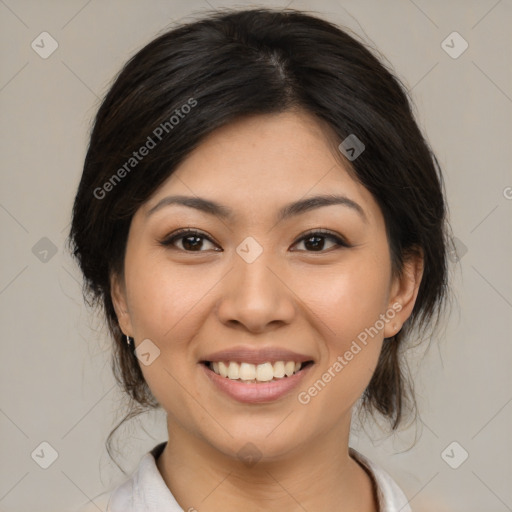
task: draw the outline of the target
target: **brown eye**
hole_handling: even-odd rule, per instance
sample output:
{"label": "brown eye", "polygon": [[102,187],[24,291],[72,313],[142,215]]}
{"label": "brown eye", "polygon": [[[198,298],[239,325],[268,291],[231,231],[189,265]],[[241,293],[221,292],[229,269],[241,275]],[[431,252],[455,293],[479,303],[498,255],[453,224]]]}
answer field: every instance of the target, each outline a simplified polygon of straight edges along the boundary
{"label": "brown eye", "polygon": [[[214,245],[210,238],[203,233],[195,230],[183,229],[172,234],[171,236],[160,242],[164,246],[168,247],[170,246],[188,252],[204,252],[205,241],[210,244]],[[181,243],[181,247],[177,246],[176,242]]]}
{"label": "brown eye", "polygon": [[[188,229],[182,229],[175,232],[160,242],[162,246],[170,247],[187,252],[204,252],[208,250],[212,250],[212,248],[205,247],[205,243],[210,243],[215,251],[222,251],[207,235],[200,231]],[[300,243],[304,243],[305,252],[326,252],[331,249],[339,247],[351,247],[348,243],[340,237],[328,231],[321,230],[317,230],[308,233],[295,242],[294,246]],[[330,240],[332,245],[326,248],[326,240]]]}
{"label": "brown eye", "polygon": [[343,239],[336,235],[328,231],[318,230],[306,234],[297,241],[295,245],[303,242],[307,252],[324,252],[325,246],[325,240],[328,239],[332,241],[333,245],[327,248],[328,249],[339,247],[350,247]]}

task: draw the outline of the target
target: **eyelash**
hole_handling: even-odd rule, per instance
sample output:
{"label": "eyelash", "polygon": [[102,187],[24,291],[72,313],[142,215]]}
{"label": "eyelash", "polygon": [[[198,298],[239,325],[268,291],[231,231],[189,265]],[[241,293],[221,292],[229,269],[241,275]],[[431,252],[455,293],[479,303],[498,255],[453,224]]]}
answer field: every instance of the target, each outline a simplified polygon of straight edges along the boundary
{"label": "eyelash", "polygon": [[[334,247],[327,250],[313,251],[301,251],[303,252],[318,253],[329,252],[333,249],[342,247],[347,248],[352,247],[342,238],[327,230],[321,229],[315,229],[306,233],[296,240],[293,245],[318,235],[322,238],[334,240],[337,247]],[[173,233],[164,239],[160,241],[160,245],[167,247],[172,246],[175,241],[186,238],[190,236],[196,236],[207,240],[214,244],[216,243],[208,236],[202,232],[194,229],[182,228]],[[173,247],[183,252],[191,253],[198,252],[196,253],[207,252],[202,250],[196,251],[189,251],[175,247]]]}

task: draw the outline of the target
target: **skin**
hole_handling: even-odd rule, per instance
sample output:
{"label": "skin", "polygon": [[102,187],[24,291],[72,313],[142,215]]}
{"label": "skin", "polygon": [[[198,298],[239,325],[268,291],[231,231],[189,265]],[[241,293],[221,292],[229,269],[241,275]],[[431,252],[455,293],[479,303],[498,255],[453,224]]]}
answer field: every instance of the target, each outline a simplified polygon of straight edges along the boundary
{"label": "skin", "polygon": [[[383,216],[373,196],[350,176],[339,158],[334,157],[325,129],[306,113],[296,112],[246,117],[213,132],[134,215],[128,236],[124,276],[112,276],[112,296],[122,331],[139,343],[148,338],[160,349],[160,355],[148,366],[141,365],[146,382],[167,414],[169,440],[156,465],[183,510],[193,507],[200,512],[337,510],[348,512],[377,512],[371,477],[349,456],[348,445],[352,408],[368,384],[375,369],[384,338],[396,333],[411,313],[422,277],[422,258],[407,259],[402,277],[393,276]],[[199,362],[206,354],[242,344],[253,348],[278,346],[309,355],[316,362],[298,389],[270,404],[241,404],[217,390],[205,376]],[[297,393],[308,389],[348,349],[360,333],[398,302],[402,309],[306,406],[298,402]],[[341,194],[360,204],[365,218],[345,205],[324,206],[276,223],[275,214],[285,204],[318,194]],[[208,198],[234,209],[235,217],[230,221],[184,206],[170,205],[146,215],[163,197],[176,194]],[[330,237],[323,238],[323,248],[299,239],[310,229],[325,228],[347,240],[352,247],[338,247]],[[196,250],[182,238],[166,247],[159,242],[180,228],[190,227],[206,233]],[[250,265],[236,253],[236,247],[250,235],[264,250]],[[256,464],[248,467],[236,454],[248,441],[255,445],[262,457]]]}

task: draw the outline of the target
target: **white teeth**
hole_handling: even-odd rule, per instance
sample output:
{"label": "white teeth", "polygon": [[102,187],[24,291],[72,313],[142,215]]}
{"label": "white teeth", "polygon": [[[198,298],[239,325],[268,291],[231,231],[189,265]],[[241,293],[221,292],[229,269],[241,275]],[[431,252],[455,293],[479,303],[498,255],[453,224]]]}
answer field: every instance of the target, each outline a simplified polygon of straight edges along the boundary
{"label": "white teeth", "polygon": [[227,365],[223,362],[218,362],[218,371],[219,372],[215,371],[215,367],[212,369],[217,373],[218,373],[223,377],[227,377],[228,375],[228,369]]}
{"label": "white teeth", "polygon": [[273,366],[274,377],[277,378],[283,378],[285,375],[285,366],[283,361],[277,361]]}
{"label": "white teeth", "polygon": [[268,362],[268,363],[259,364],[257,367],[256,374],[256,380],[265,382],[267,381],[271,381],[274,377],[272,364]]}
{"label": "white teeth", "polygon": [[241,363],[240,366],[239,374],[239,378],[242,380],[252,380],[256,378],[256,368],[254,364],[245,363]]}
{"label": "white teeth", "polygon": [[239,379],[239,372],[240,366],[238,363],[234,362],[230,362],[229,364],[228,371],[228,378],[235,380]]}
{"label": "white teeth", "polygon": [[295,363],[292,361],[288,361],[290,362],[286,362],[285,367],[285,372],[286,376],[290,376],[294,373],[295,369]]}
{"label": "white teeth", "polygon": [[257,365],[245,362],[239,363],[233,361],[225,362],[220,361],[211,363],[210,368],[218,375],[234,380],[240,380],[248,382],[268,382],[274,379],[280,379],[286,376],[289,377],[298,372],[302,367],[302,363],[293,361],[277,361],[273,364],[269,362],[262,363]]}

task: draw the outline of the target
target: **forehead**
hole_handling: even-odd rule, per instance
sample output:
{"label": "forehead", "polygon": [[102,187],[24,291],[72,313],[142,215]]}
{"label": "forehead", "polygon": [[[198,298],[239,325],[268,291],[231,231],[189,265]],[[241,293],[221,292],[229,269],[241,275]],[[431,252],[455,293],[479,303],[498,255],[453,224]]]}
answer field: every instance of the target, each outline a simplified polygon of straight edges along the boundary
{"label": "forehead", "polygon": [[378,214],[378,207],[370,193],[349,174],[341,156],[335,156],[336,147],[331,133],[311,115],[301,112],[286,112],[286,113],[252,116],[237,120],[214,131],[181,163],[170,177],[147,202],[144,208],[147,212],[162,199],[170,194],[190,195],[208,198],[229,206],[234,211],[252,217],[280,208],[283,204],[318,194],[341,194],[360,204],[369,218]]}

